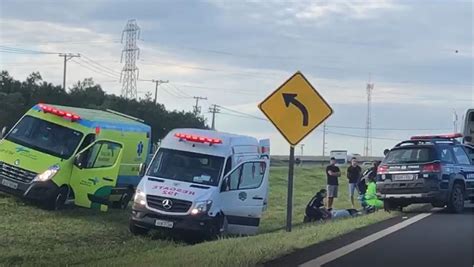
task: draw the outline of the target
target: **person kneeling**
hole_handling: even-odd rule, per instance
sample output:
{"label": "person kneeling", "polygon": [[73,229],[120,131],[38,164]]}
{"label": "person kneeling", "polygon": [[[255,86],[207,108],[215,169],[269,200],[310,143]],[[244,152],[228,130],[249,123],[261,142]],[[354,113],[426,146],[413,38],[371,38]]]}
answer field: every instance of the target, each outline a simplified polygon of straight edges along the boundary
{"label": "person kneeling", "polygon": [[324,198],[325,200],[327,194],[327,190],[325,189],[321,189],[310,201],[307,205],[306,208],[305,213],[304,222],[311,222],[325,220],[331,217],[331,215],[324,207]]}
{"label": "person kneeling", "polygon": [[378,198],[376,192],[376,186],[375,177],[374,175],[370,175],[369,174],[368,179],[367,189],[364,196],[364,202],[371,208],[378,209],[382,209],[384,206],[384,202],[379,199]]}

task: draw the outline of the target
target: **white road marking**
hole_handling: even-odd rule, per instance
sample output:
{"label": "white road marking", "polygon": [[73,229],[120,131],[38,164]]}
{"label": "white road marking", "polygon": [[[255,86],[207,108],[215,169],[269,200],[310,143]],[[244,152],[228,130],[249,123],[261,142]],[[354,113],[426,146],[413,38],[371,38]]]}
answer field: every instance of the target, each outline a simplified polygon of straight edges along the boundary
{"label": "white road marking", "polygon": [[433,213],[422,213],[404,221],[359,240],[333,251],[321,256],[317,258],[302,264],[301,267],[319,267],[336,259],[348,254],[369,244],[390,234],[400,230],[427,217]]}

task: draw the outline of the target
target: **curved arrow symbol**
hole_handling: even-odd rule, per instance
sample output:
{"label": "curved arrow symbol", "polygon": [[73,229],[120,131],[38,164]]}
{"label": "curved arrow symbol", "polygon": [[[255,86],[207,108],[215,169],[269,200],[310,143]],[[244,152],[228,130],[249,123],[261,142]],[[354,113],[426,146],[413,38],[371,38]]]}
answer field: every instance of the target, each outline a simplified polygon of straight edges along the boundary
{"label": "curved arrow symbol", "polygon": [[300,101],[296,99],[297,95],[298,94],[288,93],[282,93],[283,97],[286,107],[289,107],[290,104],[292,104],[296,106],[301,112],[303,117],[303,126],[308,126],[309,118],[308,110],[307,109]]}

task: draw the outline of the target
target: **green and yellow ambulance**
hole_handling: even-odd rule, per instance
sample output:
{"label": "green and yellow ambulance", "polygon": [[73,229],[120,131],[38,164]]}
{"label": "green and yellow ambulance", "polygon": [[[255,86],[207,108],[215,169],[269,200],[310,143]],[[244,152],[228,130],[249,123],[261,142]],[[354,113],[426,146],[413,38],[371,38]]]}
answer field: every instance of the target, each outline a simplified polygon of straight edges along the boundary
{"label": "green and yellow ambulance", "polygon": [[140,120],[124,114],[109,110],[105,111],[44,104],[38,104],[29,110],[10,131],[3,130],[0,142],[0,191],[5,192],[46,205],[50,209],[60,209],[65,203],[73,201],[79,206],[105,211],[110,207],[125,208],[134,193],[134,189],[140,180],[140,168],[150,154],[151,128]]}

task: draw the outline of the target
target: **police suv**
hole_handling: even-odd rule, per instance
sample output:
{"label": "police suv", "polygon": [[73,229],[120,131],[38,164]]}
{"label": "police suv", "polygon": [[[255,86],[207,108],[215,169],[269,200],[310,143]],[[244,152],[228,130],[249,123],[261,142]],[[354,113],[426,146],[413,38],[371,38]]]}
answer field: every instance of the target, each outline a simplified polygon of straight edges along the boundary
{"label": "police suv", "polygon": [[380,165],[377,172],[377,193],[387,207],[400,209],[414,203],[430,203],[437,208],[447,206],[450,211],[456,213],[461,213],[464,208],[464,200],[469,199],[474,200],[474,169],[473,160],[474,149],[457,141],[456,138],[461,138],[462,134],[453,134],[449,135],[423,136],[415,136],[408,140],[397,144],[388,154]]}
{"label": "police suv", "polygon": [[262,214],[266,208],[268,195],[269,157],[269,139],[260,140],[250,137],[207,130],[189,129],[177,129],[170,132],[163,140],[160,147],[138,186],[135,195],[129,227],[130,231],[135,234],[144,234],[151,229],[192,230],[214,235],[219,234],[253,234],[257,232]]}

